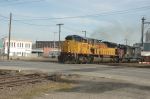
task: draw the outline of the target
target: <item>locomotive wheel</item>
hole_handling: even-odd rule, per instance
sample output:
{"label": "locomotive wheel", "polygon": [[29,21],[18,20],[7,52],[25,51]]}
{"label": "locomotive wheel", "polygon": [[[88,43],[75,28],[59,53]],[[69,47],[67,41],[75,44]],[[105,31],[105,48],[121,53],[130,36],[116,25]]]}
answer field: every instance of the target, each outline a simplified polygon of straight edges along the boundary
{"label": "locomotive wheel", "polygon": [[115,57],[115,63],[119,63],[119,57]]}
{"label": "locomotive wheel", "polygon": [[94,59],[94,57],[92,56],[88,56],[87,59],[87,63],[93,63]]}

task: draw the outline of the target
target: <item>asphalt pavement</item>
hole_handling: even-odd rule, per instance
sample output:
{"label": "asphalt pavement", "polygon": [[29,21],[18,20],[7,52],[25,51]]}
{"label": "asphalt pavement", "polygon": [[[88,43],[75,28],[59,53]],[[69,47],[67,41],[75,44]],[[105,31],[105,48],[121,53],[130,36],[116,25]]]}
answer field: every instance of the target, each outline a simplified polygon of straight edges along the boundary
{"label": "asphalt pavement", "polygon": [[115,79],[123,80],[138,84],[146,85],[150,85],[150,69],[148,68],[136,68],[132,67],[118,66],[111,66],[95,64],[63,64],[47,62],[36,62],[18,61],[0,61],[0,69],[9,69],[22,71],[23,70],[32,70],[45,72],[52,73],[58,72],[59,73],[77,74],[89,76],[102,77],[108,78]]}

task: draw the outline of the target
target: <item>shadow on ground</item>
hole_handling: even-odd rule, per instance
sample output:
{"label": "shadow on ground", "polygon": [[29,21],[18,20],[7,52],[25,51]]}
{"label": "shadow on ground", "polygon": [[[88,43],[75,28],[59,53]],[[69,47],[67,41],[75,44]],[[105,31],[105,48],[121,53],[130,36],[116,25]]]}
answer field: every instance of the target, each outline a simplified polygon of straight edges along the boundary
{"label": "shadow on ground", "polygon": [[[150,86],[145,86],[133,84],[127,83],[113,82],[107,81],[109,82],[105,81],[100,82],[90,81],[80,81],[76,82],[76,83],[80,83],[78,84],[80,85],[70,89],[64,89],[58,90],[56,91],[63,92],[78,92],[83,93],[81,92],[86,93],[102,93],[110,91],[117,90],[125,88],[129,89],[133,89],[137,90],[150,92]],[[68,82],[73,82],[75,83],[74,81],[70,81]]]}

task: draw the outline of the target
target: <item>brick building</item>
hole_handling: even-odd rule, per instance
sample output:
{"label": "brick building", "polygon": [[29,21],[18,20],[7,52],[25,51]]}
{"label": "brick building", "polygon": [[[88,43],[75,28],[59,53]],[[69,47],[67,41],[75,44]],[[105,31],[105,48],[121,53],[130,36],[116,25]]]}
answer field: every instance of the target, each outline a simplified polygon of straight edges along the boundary
{"label": "brick building", "polygon": [[[60,51],[59,46],[59,41],[54,41],[56,42],[52,41],[36,41],[35,46],[36,48],[40,48],[43,49],[43,56],[48,57],[50,57],[54,55],[58,56],[58,54]],[[60,43],[61,44],[64,42],[62,41]]]}
{"label": "brick building", "polygon": [[[56,42],[52,41],[36,41],[36,46],[35,44],[36,48],[46,48],[44,47],[53,48],[58,48],[59,44],[59,42],[60,41],[54,41]],[[60,42],[61,44],[63,41]]]}

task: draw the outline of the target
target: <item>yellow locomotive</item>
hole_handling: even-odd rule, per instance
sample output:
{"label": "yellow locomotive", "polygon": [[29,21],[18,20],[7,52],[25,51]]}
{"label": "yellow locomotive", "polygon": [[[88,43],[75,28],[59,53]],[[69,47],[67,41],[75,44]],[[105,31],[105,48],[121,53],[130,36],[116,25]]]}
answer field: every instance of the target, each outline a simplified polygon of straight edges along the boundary
{"label": "yellow locomotive", "polygon": [[112,59],[112,61],[116,59],[118,57],[116,51],[117,49],[116,48],[112,48],[108,47],[105,43],[101,42],[101,40],[99,40],[88,38],[81,37],[77,35],[70,35],[66,37],[65,40],[61,46],[61,52],[58,58],[58,61],[62,63],[93,63],[95,58],[103,58],[108,57]]}

